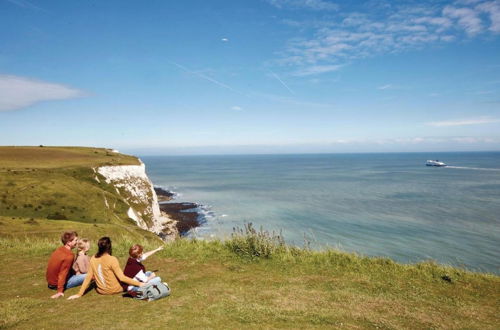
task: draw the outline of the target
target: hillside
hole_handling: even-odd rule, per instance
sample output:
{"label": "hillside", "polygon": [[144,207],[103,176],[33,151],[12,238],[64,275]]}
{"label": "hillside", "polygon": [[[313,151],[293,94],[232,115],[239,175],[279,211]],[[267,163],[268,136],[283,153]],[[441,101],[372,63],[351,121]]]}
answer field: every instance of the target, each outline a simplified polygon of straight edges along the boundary
{"label": "hillside", "polygon": [[[124,267],[129,245],[141,242],[148,250],[164,244],[157,235],[141,229],[126,215],[129,207],[114,187],[103,180],[96,181],[93,167],[111,165],[138,165],[137,158],[113,153],[105,149],[81,148],[18,148],[0,147],[0,256],[4,267],[0,267],[0,328],[65,328],[72,324],[82,328],[231,328],[348,328],[399,329],[403,328],[496,329],[500,321],[500,278],[496,275],[475,273],[431,263],[404,265],[382,258],[368,258],[332,250],[318,252],[286,246],[280,238],[265,232],[254,231],[251,227],[224,241],[177,240],[145,262],[147,269],[154,270],[172,287],[172,295],[165,299],[150,303],[114,296],[100,296],[94,290],[74,301],[48,299],[52,292],[47,289],[44,276],[46,263],[51,252],[60,245],[59,236],[64,229],[76,229],[81,237],[89,237],[93,243],[90,254],[95,253],[95,242],[100,236],[109,235],[113,241],[113,253]],[[76,288],[67,291],[66,297],[77,292]]]}
{"label": "hillside", "polygon": [[[104,165],[136,165],[140,163],[137,158],[112,152],[105,149],[89,148],[23,147],[0,147],[0,214],[6,216],[44,218],[64,220],[69,219],[73,221],[92,223],[129,223],[128,217],[125,217],[128,207],[116,193],[115,188],[107,184],[103,180],[99,183],[94,179],[95,175],[92,168]],[[105,197],[108,204],[114,205],[114,209],[110,210],[104,203]]]}
{"label": "hillside", "polygon": [[[138,158],[122,154],[108,149],[76,147],[41,147],[0,147],[0,188],[2,192],[0,196],[0,214],[5,216],[43,218],[59,220],[69,220],[88,223],[114,223],[122,225],[137,225],[143,229],[172,236],[176,235],[173,222],[161,214],[152,185],[146,175],[144,166]],[[171,223],[164,227],[167,222]]]}

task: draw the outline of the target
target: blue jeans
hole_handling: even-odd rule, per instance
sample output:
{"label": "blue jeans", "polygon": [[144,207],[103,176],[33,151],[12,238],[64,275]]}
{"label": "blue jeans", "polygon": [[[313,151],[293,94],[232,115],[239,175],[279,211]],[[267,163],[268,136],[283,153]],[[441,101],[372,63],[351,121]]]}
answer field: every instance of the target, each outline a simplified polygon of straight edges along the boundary
{"label": "blue jeans", "polygon": [[82,285],[82,284],[84,281],[87,274],[82,274],[76,275],[72,275],[68,280],[66,284],[66,289],[67,289]]}
{"label": "blue jeans", "polygon": [[[147,282],[149,284],[153,284],[161,282],[161,278],[157,276]],[[133,286],[130,291],[136,291],[140,288],[139,287],[135,286]],[[149,277],[152,273],[153,272],[148,271],[144,273],[146,274],[145,275]]]}

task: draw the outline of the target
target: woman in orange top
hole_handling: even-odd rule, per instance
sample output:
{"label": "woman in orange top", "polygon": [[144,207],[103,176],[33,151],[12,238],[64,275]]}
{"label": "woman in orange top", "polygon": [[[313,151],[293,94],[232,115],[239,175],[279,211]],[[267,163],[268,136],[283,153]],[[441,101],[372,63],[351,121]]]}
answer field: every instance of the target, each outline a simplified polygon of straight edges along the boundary
{"label": "woman in orange top", "polygon": [[110,237],[102,237],[98,242],[98,251],[96,255],[91,258],[88,273],[78,294],[73,295],[68,298],[68,300],[79,298],[84,294],[89,285],[92,278],[94,279],[97,285],[97,292],[105,295],[121,293],[123,290],[120,281],[134,286],[143,286],[144,283],[136,281],[124,275],[119,265],[117,258],[112,255],[112,247]]}

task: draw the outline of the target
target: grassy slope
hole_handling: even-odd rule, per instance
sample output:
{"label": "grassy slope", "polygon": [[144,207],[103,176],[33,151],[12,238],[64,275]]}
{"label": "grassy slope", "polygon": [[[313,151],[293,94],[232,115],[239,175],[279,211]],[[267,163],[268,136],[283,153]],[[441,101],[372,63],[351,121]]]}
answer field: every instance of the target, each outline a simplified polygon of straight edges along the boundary
{"label": "grassy slope", "polygon": [[113,153],[101,148],[39,147],[0,147],[0,215],[42,218],[68,219],[81,222],[104,223],[114,222],[121,223],[129,223],[126,213],[128,207],[116,193],[114,188],[103,181],[99,183],[94,179],[95,175],[91,168],[104,165],[139,165],[138,159],[134,157]]}
{"label": "grassy slope", "polygon": [[[319,252],[283,249],[274,251],[269,258],[250,258],[235,253],[235,246],[243,246],[254,241],[230,243],[179,240],[145,262],[147,269],[159,269],[158,274],[172,286],[172,297],[151,303],[136,301],[118,296],[107,297],[91,292],[76,301],[48,300],[52,292],[47,290],[44,275],[48,255],[59,245],[58,238],[62,230],[72,228],[93,241],[103,235],[110,235],[114,242],[114,252],[123,266],[131,243],[141,243],[150,249],[160,244],[156,237],[123,221],[112,221],[106,218],[109,214],[89,223],[75,216],[69,220],[47,220],[43,215],[35,216],[24,208],[17,208],[15,213],[4,214],[7,210],[0,208],[0,259],[5,266],[0,268],[0,327],[33,328],[61,328],[75,323],[84,328],[120,328],[129,327],[164,328],[168,327],[183,328],[330,328],[335,327],[358,328],[455,328],[495,329],[499,323],[500,281],[498,276],[473,273],[426,263],[417,265],[401,265],[386,259],[363,258],[333,251]],[[55,194],[60,187],[59,183],[72,176],[73,169],[61,168],[45,175],[65,175],[61,177],[51,176],[54,186],[48,185],[39,194]],[[90,200],[88,207],[80,215],[102,209],[102,199]],[[17,188],[29,185],[17,179],[32,180],[36,177],[8,176]],[[29,195],[26,188],[16,193],[17,198],[27,196],[24,204],[37,194]],[[9,169],[20,169],[20,164],[14,158]],[[440,279],[443,274],[451,276],[453,284]],[[0,156],[0,169],[7,167]],[[78,289],[70,289],[66,295],[74,294]],[[0,185],[8,183],[1,175]],[[58,199],[70,203],[65,195]],[[96,160],[87,160],[89,165],[96,164]],[[72,196],[72,188],[64,192]],[[93,182],[90,187],[99,188]]]}

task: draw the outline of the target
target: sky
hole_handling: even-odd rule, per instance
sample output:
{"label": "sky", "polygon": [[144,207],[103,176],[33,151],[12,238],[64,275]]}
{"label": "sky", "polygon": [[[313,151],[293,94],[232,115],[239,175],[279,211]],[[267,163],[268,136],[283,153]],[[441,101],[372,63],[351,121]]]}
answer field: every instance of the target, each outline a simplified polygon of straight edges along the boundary
{"label": "sky", "polygon": [[126,1],[0,0],[0,145],[70,145],[108,147],[137,154],[223,154],[246,153],[469,151],[500,150],[500,0],[412,1],[246,0]]}

